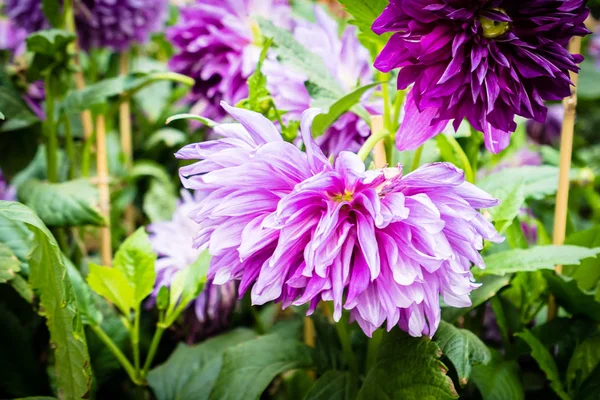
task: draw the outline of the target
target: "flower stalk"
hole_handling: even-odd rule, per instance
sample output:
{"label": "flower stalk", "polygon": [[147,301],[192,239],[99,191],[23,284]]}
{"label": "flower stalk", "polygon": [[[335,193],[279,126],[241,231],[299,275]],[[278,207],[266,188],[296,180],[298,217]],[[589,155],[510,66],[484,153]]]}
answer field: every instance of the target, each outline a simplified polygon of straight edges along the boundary
{"label": "flower stalk", "polygon": [[57,157],[58,149],[58,141],[54,117],[55,111],[55,100],[52,88],[52,72],[51,70],[45,78],[46,98],[46,111],[45,132],[47,143],[46,147],[47,165],[47,176],[49,182],[58,182],[58,161]]}
{"label": "flower stalk", "polygon": [[[560,149],[559,180],[556,198],[553,235],[553,245],[564,245],[566,231],[570,182],[570,174],[573,144],[574,130],[577,100],[577,93],[578,73],[571,72],[570,77],[573,84],[571,87],[571,95],[563,100],[564,114],[561,135]],[[580,54],[581,48],[581,37],[573,37],[569,44],[569,52],[573,54]],[[555,300],[552,295],[549,299],[548,310],[548,321],[553,319],[557,316],[558,308]],[[563,266],[558,264],[555,269],[557,274],[562,274]]]}

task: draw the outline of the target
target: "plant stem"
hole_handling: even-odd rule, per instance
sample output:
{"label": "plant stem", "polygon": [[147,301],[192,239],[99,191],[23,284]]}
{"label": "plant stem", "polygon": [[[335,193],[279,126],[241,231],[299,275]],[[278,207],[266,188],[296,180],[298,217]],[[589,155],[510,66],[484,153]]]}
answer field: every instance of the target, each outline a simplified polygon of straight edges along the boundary
{"label": "plant stem", "polygon": [[63,116],[63,123],[65,130],[65,145],[66,149],[67,157],[69,161],[69,171],[68,175],[69,179],[75,179],[76,163],[76,158],[71,123],[68,115],[65,113]]}
{"label": "plant stem", "polygon": [[[359,377],[359,372],[357,360],[352,348],[349,333],[347,328],[348,324],[347,318],[343,314],[342,317],[338,322],[334,324],[341,344],[344,357],[356,379]],[[330,307],[333,307],[333,304],[329,304]]]}
{"label": "plant stem", "polygon": [[151,366],[152,362],[154,358],[159,345],[163,334],[166,328],[160,325],[162,324],[157,324],[157,328],[153,337],[149,350],[148,354],[141,372],[141,377],[145,379]]}
{"label": "plant stem", "polygon": [[52,88],[52,74],[50,70],[45,79],[46,103],[46,111],[45,132],[47,144],[46,146],[47,170],[48,182],[58,182],[58,162],[57,158],[58,148],[58,141],[54,117],[55,103],[54,94]]}
{"label": "plant stem", "polygon": [[91,328],[96,334],[99,338],[108,348],[118,360],[128,374],[133,383],[137,385],[142,385],[144,382],[140,381],[136,375],[135,370],[127,358],[118,347],[106,333],[101,329],[99,325],[90,325]]}
{"label": "plant stem", "polygon": [[382,140],[386,138],[389,134],[388,130],[384,130],[377,132],[372,132],[371,136],[368,138],[360,149],[357,154],[361,159],[361,160],[365,161],[377,143]]}
{"label": "plant stem", "polygon": [[132,327],[131,336],[132,347],[133,351],[134,365],[136,373],[140,372],[140,354],[139,345],[140,339],[139,341],[140,333],[140,321],[141,313],[139,307],[134,310],[134,323]]}
{"label": "plant stem", "polygon": [[416,150],[414,154],[412,163],[411,167],[411,171],[412,171],[416,170],[419,166],[424,147],[424,144],[423,144]]}
{"label": "plant stem", "polygon": [[107,156],[106,136],[105,127],[105,118],[103,114],[99,114],[96,121],[96,136],[97,158],[97,171],[99,194],[99,207],[106,221],[106,226],[100,228],[101,236],[101,260],[104,265],[109,266],[112,264],[112,249],[110,223],[110,201],[109,174]]}
{"label": "plant stem", "polygon": [[[558,190],[556,196],[556,200],[554,220],[553,241],[553,245],[562,245],[565,239],[566,231],[570,182],[570,173],[572,154],[575,121],[577,100],[577,89],[578,77],[577,73],[571,72],[570,75],[573,86],[571,86],[571,95],[563,100],[564,111],[564,117],[562,125],[560,149],[559,178]],[[554,296],[550,296],[548,307],[548,322],[556,317],[558,309]],[[569,52],[572,54],[579,54],[581,50],[581,37],[573,37],[569,44]],[[562,274],[562,265],[557,265],[555,269],[557,274]]]}
{"label": "plant stem", "polygon": [[377,353],[378,349],[383,337],[383,329],[376,329],[373,333],[371,337],[368,342],[367,352],[366,367],[366,373],[370,370],[375,363],[377,357]]}
{"label": "plant stem", "polygon": [[251,314],[254,320],[256,326],[256,330],[259,335],[264,335],[266,332],[266,330],[258,312],[255,307],[251,306],[250,309]]}
{"label": "plant stem", "polygon": [[396,92],[396,97],[394,101],[393,121],[393,127],[392,131],[396,131],[398,126],[399,126],[399,122],[401,110],[401,108],[404,102],[405,96],[405,92],[406,91],[400,90]]}
{"label": "plant stem", "polygon": [[389,89],[388,81],[389,79],[389,74],[385,73],[381,73],[382,88],[382,92],[384,111],[384,126],[389,132],[391,129],[392,118],[391,111],[391,105]]}

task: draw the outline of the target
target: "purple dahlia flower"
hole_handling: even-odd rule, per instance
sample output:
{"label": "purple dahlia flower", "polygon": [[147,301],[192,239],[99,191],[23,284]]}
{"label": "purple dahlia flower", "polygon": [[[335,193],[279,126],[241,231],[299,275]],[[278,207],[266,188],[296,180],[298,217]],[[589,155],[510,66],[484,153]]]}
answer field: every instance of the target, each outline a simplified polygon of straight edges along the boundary
{"label": "purple dahlia flower", "polygon": [[179,21],[176,25],[167,30],[167,37],[179,52],[170,60],[170,68],[174,71],[190,76],[196,80],[190,100],[195,103],[194,112],[216,119],[225,115],[219,105],[221,100],[234,104],[248,96],[246,80],[254,70],[258,61],[261,49],[255,43],[255,33],[258,26],[252,17],[261,16],[271,19],[276,24],[287,28],[291,28],[291,9],[285,0],[198,0],[192,5],[181,8]]}
{"label": "purple dahlia flower", "polygon": [[542,145],[555,145],[559,142],[561,133],[564,114],[564,108],[561,103],[548,106],[547,118],[543,123],[533,120],[528,120],[526,123],[526,131],[529,138],[536,143]]}
{"label": "purple dahlia flower", "polygon": [[196,248],[207,249],[213,255],[208,275],[217,285],[240,279],[240,294],[251,288],[254,305],[278,300],[283,306],[309,304],[311,313],[320,300],[333,301],[335,321],[340,319],[343,307],[348,310],[368,336],[387,320],[387,330],[397,325],[414,336],[434,334],[440,321],[440,295],[448,305],[460,307],[471,305],[469,295],[476,285],[470,272],[471,263],[484,267],[479,251],[483,248],[483,240],[502,241],[495,229],[476,209],[495,206],[498,201],[463,179],[465,175],[450,164],[440,163],[427,165],[403,177],[400,168],[366,171],[364,164],[356,154],[344,151],[339,154],[333,166],[312,138],[310,127],[319,110],[309,109],[301,116],[301,130],[306,152],[283,140],[276,127],[262,115],[223,104],[224,109],[240,123],[218,125],[214,130],[223,138],[186,146],[177,153],[179,159],[201,160],[179,170],[184,184],[205,196],[190,216],[200,227],[194,241]]}
{"label": "purple dahlia flower", "polygon": [[[75,20],[80,46],[85,49],[109,47],[117,51],[124,51],[134,43],[144,43],[148,40],[151,33],[160,30],[167,16],[168,0],[81,0],[74,3]],[[5,10],[8,17],[29,32],[33,32],[50,26],[42,12],[42,0],[6,0]]]}
{"label": "purple dahlia flower", "polygon": [[[197,225],[189,218],[189,214],[199,205],[200,195],[192,194],[182,189],[182,198],[173,216],[172,220],[154,223],[148,226],[151,244],[159,257],[156,262],[157,279],[153,296],[157,296],[159,288],[170,285],[177,272],[193,264],[198,258],[201,251],[193,247],[193,238],[197,230]],[[190,309],[193,310],[195,318],[186,317],[186,321],[191,328],[191,336],[207,337],[227,328],[236,302],[236,287],[235,282],[230,282],[224,285],[215,285],[209,281]]]}
{"label": "purple dahlia flower", "polygon": [[5,19],[0,19],[0,50],[8,50],[13,56],[22,54],[25,50],[25,40],[27,36],[27,31],[14,24],[12,21]]}
{"label": "purple dahlia flower", "polygon": [[[350,26],[346,28],[340,39],[338,24],[320,7],[314,6],[316,23],[300,22],[294,30],[294,38],[307,48],[321,57],[331,74],[345,90],[350,91],[358,86],[369,83],[372,79],[372,73],[370,69],[370,57],[368,51],[361,46],[356,36],[356,29]],[[267,86],[274,99],[276,107],[287,112],[284,116],[284,121],[299,120],[303,111],[310,107],[311,98],[305,86],[308,78],[302,74],[283,66],[276,61],[266,60],[263,71],[267,77]],[[349,112],[343,115],[322,135],[316,138],[317,143],[323,148],[326,155],[336,155],[343,150],[357,152],[370,132],[369,125],[353,113]]]}
{"label": "purple dahlia flower", "polygon": [[516,128],[514,117],[518,115],[544,123],[546,115],[544,100],[559,100],[570,95],[569,71],[578,71],[577,63],[583,61],[581,56],[571,54],[565,49],[569,39],[575,35],[581,36],[590,32],[583,25],[589,11],[584,4],[586,0],[537,0],[523,1],[501,0],[392,0],[372,26],[375,33],[395,32],[375,62],[376,68],[385,72],[401,67],[398,77],[398,89],[404,89],[414,84],[407,98],[405,119],[397,134],[397,146],[401,149],[414,149],[439,132],[453,119],[455,130],[465,117],[474,127],[484,133],[486,147],[495,154],[509,145],[510,135]]}
{"label": "purple dahlia flower", "polygon": [[1,169],[0,172],[0,200],[9,201],[15,201],[16,199],[16,192],[15,188],[9,185],[4,178],[2,171]]}

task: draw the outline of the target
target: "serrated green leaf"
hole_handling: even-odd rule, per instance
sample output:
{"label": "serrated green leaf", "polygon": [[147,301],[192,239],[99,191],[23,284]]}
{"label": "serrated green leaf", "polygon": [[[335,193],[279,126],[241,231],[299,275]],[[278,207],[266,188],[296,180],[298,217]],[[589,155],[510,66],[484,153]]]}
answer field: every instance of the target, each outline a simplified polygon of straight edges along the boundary
{"label": "serrated green leaf", "polygon": [[26,225],[17,221],[11,220],[0,215],[0,243],[8,247],[18,259],[20,269],[25,275],[29,275],[29,268],[28,259],[33,243],[33,235]]}
{"label": "serrated green leaf", "polygon": [[145,160],[140,160],[135,163],[129,173],[128,179],[135,180],[146,177],[154,178],[158,180],[163,184],[167,186],[172,184],[172,180],[165,167],[153,161]]}
{"label": "serrated green leaf", "polygon": [[471,369],[473,365],[487,364],[491,359],[491,353],[485,344],[476,336],[471,332],[467,330],[458,328],[442,320],[440,325],[433,339],[438,345],[446,357],[448,357],[456,369],[461,386],[466,385],[471,373]]}
{"label": "serrated green leaf", "polygon": [[133,304],[135,309],[153,291],[156,275],[155,266],[156,256],[144,227],[140,227],[139,229],[125,240],[116,253],[113,262],[114,269],[121,271],[133,289]]}
{"label": "serrated green leaf", "polygon": [[600,252],[600,248],[589,249],[584,247],[568,245],[558,246],[549,245],[545,246],[538,246],[527,249],[516,249],[495,253],[484,258],[486,269],[480,269],[476,267],[472,270],[477,276],[492,275],[503,275],[508,273],[534,271],[545,269],[554,269],[556,265],[578,265],[581,260],[591,257],[596,257]]}
{"label": "serrated green leaf", "polygon": [[474,367],[472,373],[472,380],[480,391],[483,400],[523,400],[525,397],[524,391],[519,378],[519,369],[518,364],[514,361],[504,361],[502,356],[497,350],[491,350],[492,354],[492,360],[486,365],[482,365]]}
{"label": "serrated green leaf", "polygon": [[155,82],[172,81],[182,83],[190,87],[194,85],[194,80],[186,76],[172,72],[153,72],[149,73],[133,73],[113,78],[106,79],[90,85],[83,89],[69,92],[61,104],[62,110],[67,113],[80,113],[92,107],[107,103],[111,98],[122,95],[131,96],[143,88]]}
{"label": "serrated green leaf", "polygon": [[37,31],[31,34],[26,38],[27,48],[29,52],[41,54],[49,56],[56,56],[64,52],[67,46],[76,39],[74,34],[64,30],[58,29],[49,29],[45,30]]}
{"label": "serrated green leaf", "polygon": [[[590,258],[582,261],[580,265],[576,266],[565,265],[563,269],[564,275],[569,276],[576,280],[578,284],[584,291],[597,289],[596,288],[600,279],[600,258]],[[583,246],[590,248],[595,248],[600,247],[600,225],[587,230],[575,233],[569,236],[565,242],[567,244]]]}
{"label": "serrated green leaf", "polygon": [[258,22],[263,35],[268,38],[272,38],[275,46],[275,51],[283,64],[293,69],[304,73],[308,78],[311,83],[331,93],[333,98],[338,98],[342,96],[344,92],[340,85],[330,73],[322,59],[316,54],[305,48],[304,46],[294,39],[293,35],[285,29],[277,27],[271,22],[262,18],[258,18]]}
{"label": "serrated green leaf", "polygon": [[[515,182],[523,181],[525,198],[537,199],[541,199],[546,196],[555,194],[558,186],[558,167],[550,166],[524,166],[526,167],[505,168],[498,172],[490,175],[477,182],[477,186],[486,191],[491,192],[501,187],[509,186]],[[577,178],[577,170],[572,170],[571,175],[571,179]]]}
{"label": "serrated green leaf", "polygon": [[20,264],[19,260],[13,252],[11,248],[4,244],[0,242],[0,283],[4,283],[9,281],[13,279],[20,270]]}
{"label": "serrated green leaf", "polygon": [[491,216],[491,220],[496,223],[496,229],[501,233],[503,233],[518,215],[525,201],[525,190],[523,180],[519,180],[505,186],[496,188],[488,194],[500,200],[500,204],[496,206],[486,210]]}
{"label": "serrated green leaf", "polygon": [[441,352],[436,343],[427,338],[418,338],[412,337],[399,329],[394,329],[386,334],[379,348],[376,361],[366,377],[358,396],[359,400],[384,399],[454,399],[458,397],[451,379],[446,374],[447,368],[439,359]]}
{"label": "serrated green leaf", "polygon": [[306,398],[306,400],[352,400],[356,398],[358,390],[356,380],[352,378],[351,373],[342,371],[332,370],[328,371],[320,377],[311,389]]}
{"label": "serrated green leaf", "polygon": [[600,335],[595,334],[578,345],[573,353],[567,369],[566,377],[567,387],[570,393],[575,393],[581,387],[585,380],[589,378],[597,367],[600,365]]}
{"label": "serrated green leaf", "polygon": [[13,92],[6,87],[0,86],[0,107],[7,118],[0,125],[0,132],[6,132],[26,128],[40,121],[21,99],[19,95]]}
{"label": "serrated green leaf", "polygon": [[91,288],[88,286],[78,270],[69,259],[63,256],[63,258],[69,278],[72,284],[75,296],[77,300],[79,310],[81,315],[82,323],[86,325],[97,325],[101,324],[103,318],[94,298]]}
{"label": "serrated green leaf", "polygon": [[29,262],[30,266],[30,281],[33,287],[39,291],[41,308],[46,319],[52,345],[54,349],[57,385],[62,397],[72,399],[86,398],[91,386],[91,370],[85,335],[78,311],[76,299],[62,259],[62,255],[55,239],[43,223],[32,211],[22,204],[12,202],[0,201],[0,216],[15,221],[26,224],[32,232],[34,237],[32,250]]}
{"label": "serrated green leaf", "polygon": [[389,4],[387,0],[340,0],[340,3],[353,18],[349,22],[358,27],[363,38],[371,42],[377,43],[380,45],[385,44],[391,35],[388,33],[378,36],[371,30],[371,27],[376,18],[382,13],[385,7]]}
{"label": "serrated green leaf", "polygon": [[171,219],[176,208],[178,199],[175,195],[171,184],[167,185],[160,181],[154,179],[150,182],[150,186],[144,195],[143,206],[144,213],[147,215],[151,222],[166,221]]}
{"label": "serrated green leaf", "polygon": [[267,387],[276,376],[284,372],[296,369],[307,368],[312,365],[312,352],[310,348],[301,342],[292,339],[288,339],[276,334],[270,334],[240,344],[225,351],[222,368],[210,397],[215,400],[237,400],[243,392],[243,398],[250,400],[258,399]]}
{"label": "serrated green leaf", "polygon": [[313,121],[312,130],[313,135],[321,135],[344,113],[360,102],[362,95],[371,89],[381,84],[381,82],[377,82],[358,87],[351,92],[336,100],[323,109],[323,114],[318,115]]}
{"label": "serrated green leaf", "polygon": [[180,344],[165,363],[151,370],[148,375],[148,382],[158,400],[199,400],[208,399],[220,372],[223,362],[223,356],[226,350],[241,343],[254,339],[256,335],[253,331],[243,328],[239,328],[230,332],[211,338],[200,344],[193,346]]}
{"label": "serrated green leaf", "polygon": [[272,39],[264,40],[264,42],[255,70],[247,79],[248,92],[249,92],[247,101],[248,109],[258,112],[263,111],[262,101],[269,96],[269,92],[267,88],[267,79],[262,70],[263,63],[267,56],[268,51],[272,44]]}
{"label": "serrated green leaf", "polygon": [[26,205],[34,210],[47,226],[73,226],[92,225],[101,226],[105,225],[105,220],[98,206],[98,193],[97,188],[85,179],[81,179],[60,183],[53,183],[43,182],[36,179],[32,179],[22,184],[18,189],[18,197]]}
{"label": "serrated green leaf", "polygon": [[515,334],[515,336],[522,338],[530,347],[532,351],[531,355],[536,361],[539,366],[546,375],[547,379],[550,381],[550,385],[562,400],[567,400],[571,398],[565,391],[562,384],[557,366],[550,353],[546,347],[529,331],[525,329],[523,332]]}
{"label": "serrated green leaf", "polygon": [[[47,172],[46,148],[43,144],[38,146],[37,151],[34,157],[28,165],[13,177],[10,183],[18,189],[21,185],[31,179],[36,179],[44,181],[48,179]],[[60,150],[57,153],[59,169],[59,181],[63,181],[67,179],[68,168],[69,166],[64,151]]]}
{"label": "serrated green leaf", "polygon": [[593,292],[586,292],[581,290],[576,281],[571,278],[556,274],[551,271],[544,271],[544,277],[545,277],[551,292],[556,298],[559,304],[563,307],[570,313],[574,315],[585,315],[596,321],[600,321],[600,303],[596,301],[595,297]]}
{"label": "serrated green leaf", "polygon": [[126,276],[120,269],[100,266],[93,264],[89,264],[89,272],[87,281],[92,290],[107,299],[121,310],[124,315],[128,316],[131,309],[135,307],[134,296],[134,289],[130,284]]}
{"label": "serrated green leaf", "polygon": [[33,302],[35,296],[32,289],[29,284],[27,280],[20,275],[15,275],[15,277],[8,282],[18,294],[29,303]]}
{"label": "serrated green leaf", "polygon": [[503,276],[496,276],[492,275],[484,276],[477,281],[482,285],[471,293],[471,298],[472,306],[465,308],[444,307],[442,310],[442,316],[444,320],[451,322],[455,321],[459,317],[465,314],[484,303],[497,294],[499,290],[500,290],[509,284],[512,277],[512,275],[508,274]]}

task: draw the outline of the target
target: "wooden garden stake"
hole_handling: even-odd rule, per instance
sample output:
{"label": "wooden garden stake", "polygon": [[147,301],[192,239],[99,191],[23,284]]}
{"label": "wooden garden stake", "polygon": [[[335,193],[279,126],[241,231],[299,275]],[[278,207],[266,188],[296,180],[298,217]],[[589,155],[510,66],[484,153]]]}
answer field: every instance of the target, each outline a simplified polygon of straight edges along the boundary
{"label": "wooden garden stake", "polygon": [[109,174],[107,156],[106,135],[105,124],[105,115],[99,114],[96,120],[96,136],[97,158],[97,167],[99,198],[99,204],[102,214],[106,220],[106,226],[101,228],[101,245],[100,249],[102,264],[108,266],[112,265],[112,250],[110,224],[110,201],[109,178]]}
{"label": "wooden garden stake", "polygon": [[[376,144],[374,148],[373,155],[374,163],[376,168],[383,168],[387,165],[385,144],[383,139]],[[384,129],[384,119],[382,115],[371,116],[371,130],[372,134],[380,132]]]}

